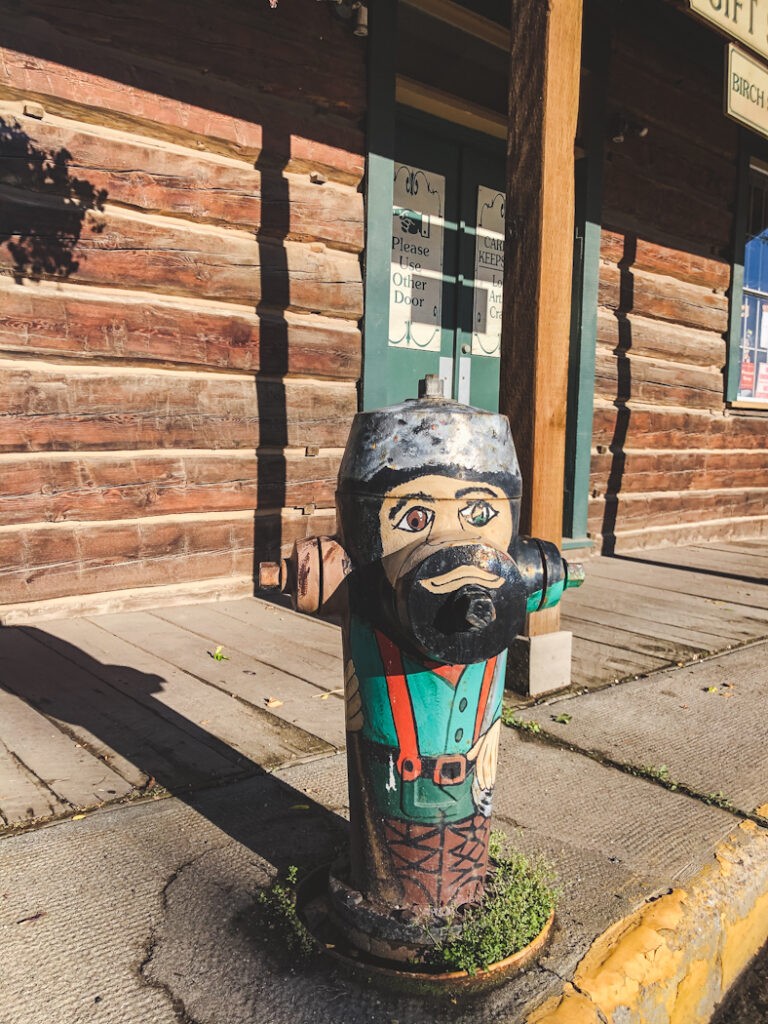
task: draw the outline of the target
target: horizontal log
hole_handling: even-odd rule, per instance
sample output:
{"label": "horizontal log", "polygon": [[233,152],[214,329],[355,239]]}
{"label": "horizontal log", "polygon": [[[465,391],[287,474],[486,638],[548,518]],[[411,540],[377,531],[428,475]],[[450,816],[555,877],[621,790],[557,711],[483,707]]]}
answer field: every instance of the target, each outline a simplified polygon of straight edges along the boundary
{"label": "horizontal log", "polygon": [[[161,0],[137,18],[132,4],[113,0],[108,6],[87,0],[68,5],[52,2],[35,3],[33,18],[5,0],[0,7],[13,30],[14,43],[31,53],[90,71],[98,70],[110,53],[120,62],[129,54],[137,64],[133,82],[140,85],[142,68],[159,64],[188,70],[205,83],[214,101],[232,83],[256,88],[294,101],[297,97],[317,107],[348,116],[362,116],[366,105],[364,46],[328,11],[307,0],[295,0],[291,8],[275,12],[261,6],[245,7],[236,0],[223,0],[215,11],[176,0]],[[84,41],[90,49],[88,63],[82,63]]]}
{"label": "horizontal log", "polygon": [[311,515],[239,513],[223,517],[173,516],[105,524],[63,524],[55,526],[11,527],[0,529],[0,590],[5,608],[12,604],[137,587],[150,587],[253,573],[255,562],[287,551],[295,540],[315,534],[333,533],[336,519],[332,511]]}
{"label": "horizontal log", "polygon": [[731,269],[730,264],[720,259],[698,255],[692,252],[655,243],[641,237],[626,238],[624,234],[604,227],[601,232],[600,257],[608,263],[623,266],[630,270],[634,268],[651,273],[659,274],[713,290],[725,291],[730,285]]}
{"label": "horizontal log", "polygon": [[596,351],[595,374],[595,393],[605,399],[617,399],[630,404],[634,401],[650,404],[681,406],[701,409],[722,410],[724,403],[722,372],[715,368],[700,368],[636,355],[631,349],[618,355],[599,344]]}
{"label": "horizontal log", "polygon": [[0,525],[72,521],[102,521],[181,513],[206,513],[308,506],[333,507],[341,452],[308,457],[296,452],[276,453],[228,452],[216,455],[205,452],[180,452],[170,455],[127,452],[115,455],[78,457],[53,457],[49,455],[0,456]]}
{"label": "horizontal log", "polygon": [[621,270],[612,265],[603,263],[600,268],[598,299],[600,305],[625,312],[635,312],[645,316],[724,334],[727,329],[728,303],[724,295],[716,293],[697,285],[648,273],[637,268]]}
{"label": "horizontal log", "polygon": [[209,299],[311,311],[356,319],[362,314],[362,285],[359,256],[304,243],[254,239],[245,233],[198,226],[174,219],[136,214],[112,207],[83,214],[82,207],[49,197],[44,201],[30,193],[0,186],[4,225],[0,235],[9,237],[7,245],[0,248],[0,270],[17,279],[67,280],[95,285],[118,286]]}
{"label": "horizontal log", "polygon": [[42,194],[81,197],[84,193],[99,194],[106,200],[145,211],[257,230],[263,236],[326,242],[358,253],[363,247],[363,199],[355,187],[336,183],[312,184],[308,175],[282,174],[279,169],[260,171],[249,162],[232,160],[111,131],[101,132],[78,123],[56,118],[38,121],[15,117],[9,105],[0,105],[0,125],[7,136],[0,152],[0,183]]}
{"label": "horizontal log", "polygon": [[768,504],[768,487],[748,490],[724,490],[718,491],[661,493],[638,495],[630,494],[613,497],[592,499],[589,504],[588,525],[590,532],[599,533],[604,536],[608,533],[628,528],[664,526],[709,519],[722,519],[765,515]]}
{"label": "horizontal log", "polygon": [[266,309],[260,316],[245,307],[182,304],[149,294],[41,283],[31,289],[0,278],[0,351],[35,356],[66,356],[90,360],[112,360],[183,365],[258,372],[280,376],[298,375],[357,380],[361,369],[361,340],[358,326],[351,321],[287,312],[283,315]]}
{"label": "horizontal log", "polygon": [[605,542],[606,549],[612,552],[621,553],[658,548],[665,545],[684,545],[750,538],[768,538],[768,516],[752,516],[740,518],[724,519],[716,518],[711,520],[691,522],[684,522],[644,529],[642,528],[619,530],[604,541],[600,534],[593,533],[596,551],[601,551]]}
{"label": "horizontal log", "polygon": [[[267,166],[289,166],[296,171],[321,166],[340,180],[359,183],[364,169],[364,136],[356,121],[318,111],[313,105],[267,95],[251,85],[214,89],[209,78],[197,70],[157,65],[95,45],[85,37],[35,39],[34,32],[11,31],[16,16],[3,19],[3,48],[0,63],[0,96],[12,99],[36,99],[53,112],[68,116],[76,112],[83,120],[109,127],[148,134],[189,145],[200,141],[204,147],[256,161]],[[48,59],[35,55],[38,46],[48,52]],[[44,23],[31,26],[45,34]]]}
{"label": "horizontal log", "polygon": [[593,497],[600,497],[609,492],[640,494],[646,492],[734,489],[764,486],[768,478],[768,450],[692,451],[682,449],[678,451],[620,451],[616,454],[605,450],[592,456],[590,476],[590,487]]}
{"label": "horizontal log", "polygon": [[615,447],[658,448],[725,449],[729,448],[752,449],[765,448],[766,420],[760,417],[718,415],[705,412],[682,409],[646,408],[618,409],[598,403],[595,408],[593,426],[593,444]]}
{"label": "horizontal log", "polygon": [[97,370],[0,363],[0,452],[186,448],[220,449],[295,446],[343,447],[357,406],[356,388],[349,384],[322,384],[301,380],[284,382],[187,373]]}
{"label": "horizontal log", "polygon": [[630,314],[624,317],[617,317],[613,311],[598,307],[597,330],[597,339],[599,343],[611,348],[627,349],[630,353],[648,357],[659,357],[697,367],[713,367],[719,370],[725,364],[726,348],[723,336],[714,332],[695,329],[671,322]]}

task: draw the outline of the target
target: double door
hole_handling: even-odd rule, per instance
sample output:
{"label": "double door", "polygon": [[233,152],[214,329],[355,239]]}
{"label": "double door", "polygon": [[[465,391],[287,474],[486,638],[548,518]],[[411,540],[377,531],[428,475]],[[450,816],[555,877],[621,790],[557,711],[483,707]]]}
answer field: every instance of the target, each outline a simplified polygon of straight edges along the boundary
{"label": "double door", "polygon": [[[457,137],[455,131],[399,122],[395,157],[388,318],[386,403],[391,404],[416,395],[417,382],[427,374],[438,374],[443,381],[444,395],[495,412],[498,408],[499,368],[504,257],[505,166],[503,145],[494,139]],[[382,345],[383,337],[365,342]]]}

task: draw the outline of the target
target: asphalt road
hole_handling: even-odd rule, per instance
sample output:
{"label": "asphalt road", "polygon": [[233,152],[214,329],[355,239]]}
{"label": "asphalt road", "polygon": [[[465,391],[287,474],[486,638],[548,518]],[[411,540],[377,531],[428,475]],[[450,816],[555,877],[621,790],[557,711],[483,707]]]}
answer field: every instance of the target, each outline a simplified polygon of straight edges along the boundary
{"label": "asphalt road", "polygon": [[768,1021],[768,946],[766,946],[743,977],[724,1005],[714,1018],[711,1024],[761,1024]]}

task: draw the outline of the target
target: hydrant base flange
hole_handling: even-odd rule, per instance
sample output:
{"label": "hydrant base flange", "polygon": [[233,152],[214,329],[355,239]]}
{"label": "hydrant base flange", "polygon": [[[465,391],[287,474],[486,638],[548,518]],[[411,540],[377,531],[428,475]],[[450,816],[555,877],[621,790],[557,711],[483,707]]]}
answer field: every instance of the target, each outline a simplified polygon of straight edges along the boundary
{"label": "hydrant base flange", "polygon": [[318,951],[355,978],[391,991],[430,998],[441,997],[446,998],[479,996],[511,979],[545,951],[552,937],[555,915],[553,910],[539,934],[521,950],[472,974],[465,971],[447,971],[406,960],[393,960],[365,950],[350,942],[345,932],[339,927],[331,906],[329,869],[327,865],[315,870],[299,883],[297,890],[297,911],[315,940]]}

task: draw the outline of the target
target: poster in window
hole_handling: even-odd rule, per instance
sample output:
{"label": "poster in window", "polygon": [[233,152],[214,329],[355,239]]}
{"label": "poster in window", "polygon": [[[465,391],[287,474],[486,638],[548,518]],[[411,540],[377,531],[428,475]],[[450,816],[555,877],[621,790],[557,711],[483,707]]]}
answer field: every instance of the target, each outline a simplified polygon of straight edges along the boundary
{"label": "poster in window", "polygon": [[504,192],[478,185],[473,302],[472,354],[500,358],[500,349],[504,261],[504,226],[506,198]]}
{"label": "poster in window", "polygon": [[742,362],[740,375],[739,392],[746,393],[750,396],[753,394],[755,382],[755,364],[751,362]]}
{"label": "poster in window", "polygon": [[768,401],[768,364],[762,362],[757,368],[757,384],[754,391],[754,398],[763,401]]}
{"label": "poster in window", "polygon": [[389,346],[439,352],[441,347],[445,181],[444,176],[416,167],[395,163],[390,277]]}

